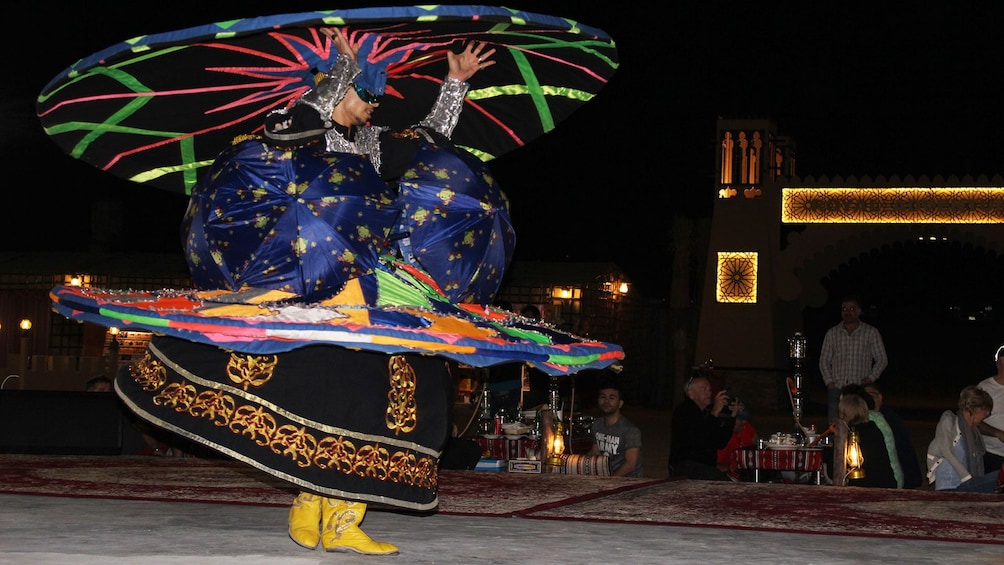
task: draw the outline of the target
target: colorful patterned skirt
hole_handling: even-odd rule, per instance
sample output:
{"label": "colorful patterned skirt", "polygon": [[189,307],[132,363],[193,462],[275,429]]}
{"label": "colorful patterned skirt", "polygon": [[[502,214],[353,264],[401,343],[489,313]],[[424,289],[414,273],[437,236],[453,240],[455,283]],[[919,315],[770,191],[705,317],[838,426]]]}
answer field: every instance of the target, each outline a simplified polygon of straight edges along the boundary
{"label": "colorful patterned skirt", "polygon": [[417,354],[390,354],[353,350],[338,346],[316,345],[276,354],[249,354],[172,337],[154,336],[144,358],[118,372],[115,389],[133,411],[150,422],[297,485],[301,489],[325,495],[418,510],[433,509],[437,504],[438,460],[446,440],[452,399],[452,381],[445,359]]}

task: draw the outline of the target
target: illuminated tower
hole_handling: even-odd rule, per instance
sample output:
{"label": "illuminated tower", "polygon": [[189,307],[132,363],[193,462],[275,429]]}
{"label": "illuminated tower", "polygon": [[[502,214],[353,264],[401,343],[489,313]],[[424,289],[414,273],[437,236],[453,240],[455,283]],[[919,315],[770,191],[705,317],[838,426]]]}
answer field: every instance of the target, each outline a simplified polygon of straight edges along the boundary
{"label": "illuminated tower", "polygon": [[774,124],[768,120],[739,120],[719,119],[717,130],[718,139],[716,196],[714,206],[700,322],[694,360],[714,358],[717,365],[771,368],[787,337],[798,327],[775,327],[777,300],[772,258],[780,251],[781,239],[778,219],[780,198],[779,178],[795,176],[795,150],[791,140],[777,134]]}

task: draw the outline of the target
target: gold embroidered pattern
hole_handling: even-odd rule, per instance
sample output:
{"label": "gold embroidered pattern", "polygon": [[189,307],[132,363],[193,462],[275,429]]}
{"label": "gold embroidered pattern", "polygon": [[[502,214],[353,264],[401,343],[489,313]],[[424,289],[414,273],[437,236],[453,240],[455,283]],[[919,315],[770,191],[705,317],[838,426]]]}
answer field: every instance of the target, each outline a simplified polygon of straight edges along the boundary
{"label": "gold embroidered pattern", "polygon": [[188,411],[195,396],[195,386],[184,383],[171,383],[166,386],[153,398],[154,404],[161,406],[173,407],[180,412]]}
{"label": "gold embroidered pattern", "polygon": [[389,378],[388,404],[386,414],[386,422],[388,429],[393,431],[396,435],[413,431],[417,423],[417,404],[415,396],[417,385],[417,377],[413,368],[402,355],[393,355],[388,362]]}
{"label": "gold embroidered pattern", "polygon": [[387,133],[390,136],[403,139],[418,139],[420,134],[412,128],[408,128],[397,132],[392,131]]}
{"label": "gold embroidered pattern", "polygon": [[143,357],[137,363],[130,365],[129,370],[132,377],[145,391],[153,391],[163,386],[166,381],[166,369],[162,363],[156,359],[147,351]]}
{"label": "gold embroidered pattern", "polygon": [[190,406],[188,410],[193,416],[200,417],[211,421],[218,426],[227,426],[232,419],[235,408],[235,401],[233,397],[220,391],[212,390],[207,390],[198,394],[194,401]]}
{"label": "gold embroidered pattern", "polygon": [[[130,375],[145,390],[154,392],[153,404],[174,408],[178,412],[209,420],[214,423],[290,459],[302,469],[312,466],[341,473],[434,490],[438,484],[438,460],[434,457],[426,455],[417,456],[413,450],[398,448],[392,452],[379,441],[360,442],[344,435],[317,435],[317,431],[304,426],[292,424],[279,425],[280,417],[266,407],[254,404],[237,404],[241,399],[225,391],[197,386],[186,381],[167,383],[167,367],[148,351],[143,359],[130,366]],[[417,421],[415,390],[417,379],[413,369],[403,356],[393,356],[389,364],[391,373],[391,389],[387,420],[389,427],[399,433],[413,430]],[[271,377],[275,364],[271,364],[266,380]],[[253,384],[258,378],[240,381]],[[228,364],[228,378],[233,378]],[[270,366],[267,362],[258,367]]]}
{"label": "gold embroidered pattern", "polygon": [[352,462],[356,459],[357,449],[355,444],[341,436],[335,437],[329,436],[321,440],[318,445],[318,450],[314,458],[314,462],[322,469],[330,469],[339,471],[348,474],[353,468]]}
{"label": "gold embroidered pattern", "polygon": [[278,424],[274,416],[265,412],[263,408],[246,405],[234,410],[234,416],[229,425],[230,429],[236,433],[247,436],[257,444],[261,446],[268,445],[273,437],[277,434]]}
{"label": "gold embroidered pattern", "polygon": [[303,427],[296,427],[289,424],[279,427],[269,443],[269,447],[275,452],[290,457],[300,467],[305,468],[310,466],[313,461],[313,457],[317,450],[317,439]]}
{"label": "gold embroidered pattern", "polygon": [[255,139],[262,139],[262,136],[258,135],[248,134],[242,134],[234,137],[231,141],[231,145],[235,146],[245,141]]}
{"label": "gold embroidered pattern", "polygon": [[361,446],[352,467],[352,472],[360,476],[385,480],[387,479],[387,470],[389,465],[390,455],[387,449],[377,444]]}
{"label": "gold embroidered pattern", "polygon": [[259,355],[239,354],[232,351],[227,366],[227,374],[232,382],[247,391],[249,386],[260,387],[270,381],[278,362],[278,357],[274,355]]}

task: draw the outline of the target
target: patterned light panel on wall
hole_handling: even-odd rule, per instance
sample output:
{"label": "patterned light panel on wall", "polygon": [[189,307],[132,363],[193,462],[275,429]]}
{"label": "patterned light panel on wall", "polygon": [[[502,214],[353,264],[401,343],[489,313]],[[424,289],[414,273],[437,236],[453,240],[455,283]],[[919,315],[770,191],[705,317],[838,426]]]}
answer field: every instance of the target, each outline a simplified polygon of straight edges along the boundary
{"label": "patterned light panel on wall", "polygon": [[716,298],[718,303],[755,303],[757,299],[757,284],[758,252],[718,252],[717,271],[717,287]]}
{"label": "patterned light panel on wall", "polygon": [[1004,222],[1004,188],[992,187],[909,188],[783,188],[781,198],[781,215],[783,223],[930,223],[953,224],[992,224]]}

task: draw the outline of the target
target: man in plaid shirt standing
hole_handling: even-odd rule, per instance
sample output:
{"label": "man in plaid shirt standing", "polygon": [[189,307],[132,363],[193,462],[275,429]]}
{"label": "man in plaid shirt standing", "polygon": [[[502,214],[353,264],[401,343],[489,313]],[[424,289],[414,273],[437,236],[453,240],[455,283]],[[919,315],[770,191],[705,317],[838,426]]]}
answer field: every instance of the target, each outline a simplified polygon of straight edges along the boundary
{"label": "man in plaid shirt standing", "polygon": [[876,381],[887,366],[888,361],[882,338],[877,328],[861,320],[861,301],[856,297],[845,297],[841,304],[842,321],[828,330],[824,337],[819,360],[819,367],[823,380],[827,387],[828,413],[828,421],[832,422],[836,419],[841,387],[853,384],[863,385]]}

